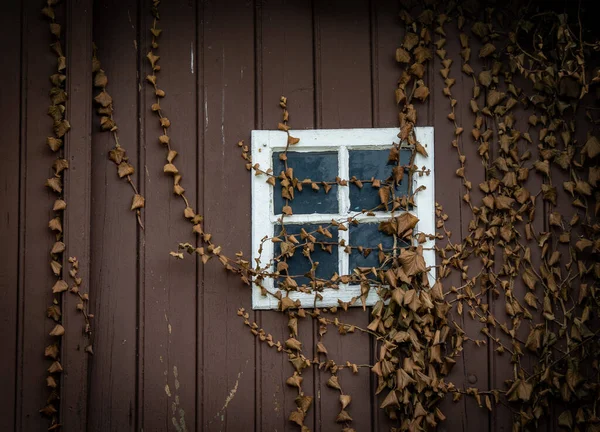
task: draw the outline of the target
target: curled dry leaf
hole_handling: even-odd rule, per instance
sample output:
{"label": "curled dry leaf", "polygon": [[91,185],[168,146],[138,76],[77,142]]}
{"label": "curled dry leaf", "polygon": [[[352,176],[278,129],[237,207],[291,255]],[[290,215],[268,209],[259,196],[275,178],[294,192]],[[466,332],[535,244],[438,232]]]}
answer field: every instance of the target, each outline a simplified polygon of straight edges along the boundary
{"label": "curled dry leaf", "polygon": [[145,206],[145,199],[142,195],[138,194],[134,194],[132,201],[131,210],[134,210],[142,208]]}

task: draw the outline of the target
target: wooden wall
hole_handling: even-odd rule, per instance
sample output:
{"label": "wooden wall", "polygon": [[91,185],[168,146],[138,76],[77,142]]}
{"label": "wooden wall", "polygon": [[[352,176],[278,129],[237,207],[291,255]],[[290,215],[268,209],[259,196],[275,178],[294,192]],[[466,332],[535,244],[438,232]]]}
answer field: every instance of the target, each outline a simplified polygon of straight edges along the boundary
{"label": "wooden wall", "polygon": [[[89,259],[85,262],[94,319],[95,355],[88,360],[78,344],[76,315],[66,327],[72,334],[63,354],[74,363],[63,376],[65,431],[178,431],[297,430],[287,419],[296,394],[284,384],[292,369],[286,358],[256,341],[235,313],[240,306],[251,310],[250,291],[213,261],[204,267],[193,259],[174,260],[167,253],[193,237],[178,198],[172,194],[171,180],[163,174],[164,149],[158,144],[159,126],[150,109],[152,95],[144,80],[148,68],[145,57],[149,44],[150,2],[134,0],[72,0],[63,16],[73,26],[71,34],[85,40],[93,13],[93,39],[109,79],[121,141],[136,169],[135,180],[147,200],[141,231],[130,208],[131,192],[107,157],[112,144],[109,134],[100,132],[98,119],[86,118],[80,111],[89,109],[90,89],[80,77],[68,76],[82,85],[68,109],[77,122],[70,134],[71,145],[91,145],[88,163],[72,167],[90,174],[86,194],[70,204],[84,208],[73,213],[72,223],[84,216],[82,229],[89,230]],[[168,93],[162,104],[173,125],[170,131],[186,193],[223,250],[250,253],[250,180],[236,144],[241,138],[248,143],[252,129],[274,129],[280,119],[279,96],[287,95],[293,128],[394,127],[398,123],[394,92],[399,71],[393,56],[403,34],[398,16],[399,2],[359,0],[308,1],[304,0],[171,0],[161,4],[160,86]],[[53,198],[44,186],[54,158],[44,142],[52,123],[46,112],[54,56],[49,49],[49,31],[40,13],[41,1],[22,1],[4,8],[0,29],[4,59],[0,74],[0,111],[3,117],[0,168],[0,338],[3,342],[0,379],[3,430],[42,431],[48,426],[38,413],[48,395],[44,383],[47,362],[42,355],[51,323],[45,318],[53,277],[47,263],[52,237],[47,227]],[[425,76],[432,93],[428,104],[420,109],[420,124],[435,126],[437,200],[449,215],[459,215],[464,206],[459,178],[453,174],[458,165],[450,143],[453,127],[446,119],[449,110],[437,59]],[[340,376],[344,391],[354,398],[348,410],[358,431],[387,429],[387,421],[373,395],[376,383],[367,371],[355,376],[343,371]],[[470,398],[456,404],[443,403],[449,419],[439,430],[510,430],[510,417],[501,413],[491,416]],[[486,388],[500,383],[493,376],[507,366],[494,363],[487,348],[475,349],[468,345],[451,378],[458,386]],[[340,430],[334,422],[339,406],[337,392],[325,386],[327,376],[306,371],[303,386],[316,399],[306,424],[314,431]],[[331,331],[324,337],[331,359],[371,364],[375,354],[372,342],[362,334],[341,337]],[[251,318],[281,341],[287,338],[286,321],[278,312],[251,312]],[[316,339],[317,325],[308,319],[300,322],[300,336],[308,348]],[[69,72],[87,70],[86,50],[73,47]],[[456,66],[454,94],[470,95],[472,83]],[[370,317],[360,309],[342,313],[342,320],[366,327]],[[465,103],[458,108],[456,120],[469,130],[473,116]],[[484,179],[483,168],[474,161],[468,168],[473,185]],[[452,216],[449,227],[457,234],[466,232],[468,222]],[[467,160],[479,161],[475,147],[465,145]],[[448,52],[459,52],[458,38],[449,38]],[[67,254],[75,248],[86,251],[73,234]],[[477,324],[466,320],[464,328],[478,332]],[[74,308],[67,295],[65,308]]]}

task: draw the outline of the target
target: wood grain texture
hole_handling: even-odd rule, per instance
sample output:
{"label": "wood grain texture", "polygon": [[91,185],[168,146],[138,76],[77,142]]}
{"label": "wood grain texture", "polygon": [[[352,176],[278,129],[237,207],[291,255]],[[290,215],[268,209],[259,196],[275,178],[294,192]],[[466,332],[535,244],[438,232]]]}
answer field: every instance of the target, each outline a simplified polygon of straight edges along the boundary
{"label": "wood grain texture", "polygon": [[[68,278],[68,257],[75,257],[79,263],[78,275],[82,280],[83,291],[89,291],[90,284],[91,206],[91,132],[92,114],[91,110],[82,108],[91,106],[92,72],[91,68],[92,46],[92,0],[82,0],[68,3],[66,14],[67,41],[66,46],[68,67],[67,90],[69,97],[67,105],[67,117],[72,127],[65,140],[65,157],[69,162],[69,168],[65,174],[65,200],[68,204],[65,213],[64,223],[65,241],[67,248],[63,256],[63,278]],[[75,309],[80,300],[77,296],[66,293],[62,295],[63,324],[67,330],[61,345],[61,357],[65,372],[62,377],[60,420],[65,431],[80,431],[85,429],[87,424],[88,396],[88,366],[90,355],[84,351],[89,342],[84,335],[85,322],[81,312]]]}
{"label": "wood grain texture", "polygon": [[[371,58],[369,9],[369,1],[355,0],[353,1],[335,1],[324,3],[315,3],[315,59],[317,92],[317,128],[347,128],[372,127]],[[340,373],[339,380],[344,393],[353,395],[353,402],[346,409],[354,421],[349,425],[357,430],[370,430],[372,421],[372,406],[365,393],[370,391],[371,371],[365,368],[357,375],[353,375],[348,369]],[[336,327],[331,326],[323,338],[323,342],[328,351],[327,359],[333,359],[336,363],[343,364],[347,361],[358,364],[370,364],[371,357],[369,336],[359,332],[342,336],[337,333]],[[318,377],[318,393],[320,397],[320,407],[314,430],[331,430],[341,406],[339,400],[339,392],[326,386],[329,373],[320,373]],[[370,320],[368,314],[360,309],[356,308],[340,314],[340,321],[366,328]]]}
{"label": "wood grain texture", "polygon": [[[195,241],[189,223],[183,216],[185,205],[180,196],[174,195],[172,177],[163,173],[167,150],[157,142],[162,133],[157,116],[151,112],[150,105],[155,101],[151,87],[145,81],[141,83],[146,103],[139,108],[143,119],[145,141],[141,150],[144,154],[143,181],[146,198],[145,219],[145,230],[142,234],[141,246],[144,250],[143,297],[143,367],[140,378],[143,382],[143,398],[139,403],[144,409],[140,427],[147,431],[172,430],[194,430],[196,426],[196,349],[197,345],[196,326],[196,271],[193,259],[175,260],[168,252],[176,249],[179,241]],[[191,206],[196,208],[196,174],[197,170],[195,125],[196,119],[196,79],[190,67],[190,55],[196,36],[195,7],[193,3],[182,0],[161,5],[159,28],[163,29],[156,54],[161,56],[162,69],[158,74],[158,84],[167,94],[160,102],[165,115],[173,121],[169,130],[172,146],[180,155],[174,161],[183,177],[182,183]],[[144,4],[144,37],[140,49],[144,56],[149,50],[149,11]],[[143,61],[140,73],[142,80],[150,71],[149,62]]]}
{"label": "wood grain texture", "polygon": [[[166,151],[156,140],[161,131],[150,106],[154,98],[144,79],[149,69],[145,58],[150,42],[150,2],[143,0],[96,0],[78,0],[63,3],[57,10],[66,27],[69,68],[69,118],[73,128],[67,140],[71,169],[67,174],[67,255],[77,255],[94,315],[94,358],[82,354],[81,317],[74,309],[74,296],[65,296],[65,324],[63,406],[64,430],[156,431],[297,430],[288,419],[297,393],[284,383],[293,370],[287,358],[254,339],[235,312],[242,306],[273,339],[284,341],[290,336],[285,315],[275,311],[251,312],[251,291],[215,261],[204,266],[191,256],[179,262],[167,254],[181,241],[195,242],[180,199],[172,193],[172,180],[163,173]],[[205,219],[205,228],[229,257],[239,250],[250,256],[250,173],[246,171],[236,143],[243,139],[249,145],[252,129],[275,129],[281,118],[280,95],[289,97],[290,123],[294,129],[396,127],[398,119],[393,91],[400,72],[393,55],[403,36],[399,1],[206,0],[201,2],[179,0],[161,3],[159,86],[168,93],[161,105],[173,123],[170,133],[189,202]],[[47,228],[54,196],[44,186],[55,157],[44,144],[53,124],[47,116],[49,77],[55,70],[55,56],[48,48],[51,38],[37,2],[14,2],[5,8],[0,31],[8,43],[3,54],[6,66],[0,72],[0,109],[8,117],[0,163],[0,241],[4,246],[0,261],[0,335],[6,344],[0,379],[5,430],[46,431],[47,421],[38,413],[48,394],[44,381],[49,364],[42,356],[52,325],[45,317],[54,278],[50,270],[48,252],[54,239]],[[424,75],[431,92],[427,104],[418,104],[419,126],[434,125],[436,198],[450,217],[446,223],[454,242],[468,234],[471,211],[462,200],[464,190],[455,172],[460,163],[450,141],[455,127],[447,118],[450,109],[437,56]],[[131,189],[118,175],[106,155],[113,145],[110,135],[99,131],[98,119],[91,110],[89,55],[92,28],[109,84],[122,143],[136,169],[136,183],[147,199],[141,231],[131,210]],[[509,356],[498,357],[491,346],[478,348],[468,341],[448,380],[460,387],[501,387],[512,370]],[[356,377],[346,370],[339,373],[342,388],[353,397],[348,410],[356,430],[385,430],[391,425],[373,393],[377,382],[366,367]],[[441,406],[447,417],[439,431],[510,430],[510,411],[500,406],[490,414],[468,397],[455,404],[448,397]],[[312,431],[341,430],[334,420],[340,408],[337,392],[325,386],[330,374],[312,369],[303,371],[304,391],[315,398],[305,422]],[[373,364],[377,350],[370,338],[358,333],[342,336],[331,326],[323,341],[333,361]],[[468,106],[473,84],[456,59],[452,67],[459,125],[470,131],[474,117]],[[460,149],[467,157],[467,176],[474,186],[472,202],[481,200],[476,186],[486,175],[469,132],[464,132]],[[318,325],[307,317],[298,323],[306,357],[314,357]],[[556,170],[553,182],[558,185],[558,210],[568,220],[574,211],[560,186],[562,172]],[[448,56],[459,59],[458,31],[454,22],[446,24]],[[370,313],[355,309],[340,315],[342,321],[367,327]],[[480,323],[466,315],[460,322],[470,336],[480,338]],[[538,196],[534,231],[549,231],[540,214],[549,212]],[[525,130],[528,113],[517,110],[517,129]],[[505,317],[503,297],[492,304],[497,317]],[[537,190],[543,181],[532,173],[526,186]],[[446,283],[457,287],[464,283],[456,270]],[[488,66],[474,56],[470,64],[478,71]],[[533,262],[540,263],[539,248],[531,241]],[[569,254],[567,245],[557,245],[563,256],[563,270]],[[518,280],[514,291],[522,298],[526,288]],[[478,259],[469,260],[471,274],[478,272]],[[558,429],[551,423],[542,430]],[[533,358],[523,362],[533,368]]]}
{"label": "wood grain texture", "polygon": [[[53,327],[53,321],[46,318],[46,309],[52,302],[52,286],[56,280],[51,270],[49,252],[55,239],[48,227],[48,221],[53,217],[52,206],[56,196],[43,185],[53,172],[52,166],[55,156],[46,144],[46,137],[52,134],[52,121],[47,115],[47,108],[50,104],[48,93],[51,86],[47,78],[56,71],[56,56],[47,46],[53,41],[46,20],[40,13],[40,5],[36,2],[23,2],[23,43],[22,65],[23,69],[22,130],[23,135],[22,166],[22,220],[24,254],[21,269],[21,279],[20,311],[22,318],[21,342],[17,370],[19,385],[17,392],[17,430],[46,431],[49,423],[39,412],[46,402],[49,392],[45,384],[46,370],[50,364],[43,356],[44,347],[53,341],[49,334]],[[64,17],[64,9],[59,9],[59,13]]]}
{"label": "wood grain texture", "polygon": [[[200,170],[199,184],[202,189],[204,204],[205,230],[213,234],[213,241],[221,246],[227,255],[231,256],[237,251],[242,251],[246,257],[250,256],[250,174],[240,162],[240,150],[236,144],[240,139],[249,142],[250,132],[255,126],[255,96],[254,3],[229,0],[205,2],[203,6],[204,121],[204,163]],[[253,427],[255,419],[255,340],[236,313],[241,306],[250,312],[250,321],[257,319],[251,309],[251,290],[240,281],[239,277],[227,273],[216,259],[205,266],[203,276],[204,305],[199,318],[202,323],[204,360],[202,374],[203,430],[238,430]]]}
{"label": "wood grain texture", "polygon": [[[290,124],[293,129],[314,129],[315,102],[313,47],[313,20],[311,3],[300,0],[277,0],[259,3],[256,20],[257,84],[257,129],[276,129],[277,123],[281,121],[282,111],[279,105],[279,96],[287,96],[290,115]],[[297,395],[297,390],[284,384],[294,370],[287,358],[261,342],[257,348],[257,396],[257,417],[256,430],[296,431],[297,426],[288,420],[289,415],[296,407],[294,400]],[[273,335],[275,340],[285,341],[290,335],[285,314],[275,311],[262,311],[257,314],[259,325]],[[313,404],[307,414],[305,424],[313,431],[318,402],[315,390],[315,376],[318,372],[311,368],[303,371],[303,390],[306,395],[314,397]],[[314,354],[314,321],[309,318],[298,318],[299,337],[303,340],[304,354],[311,359]]]}
{"label": "wood grain texture", "polygon": [[0,405],[5,413],[3,424],[7,430],[14,430],[16,421],[16,389],[17,379],[14,369],[17,362],[18,339],[20,334],[19,321],[19,258],[21,254],[20,245],[20,192],[21,170],[20,160],[21,130],[20,106],[21,100],[21,8],[19,3],[13,3],[6,9],[7,21],[6,25],[0,26],[0,40],[12,40],[3,54],[6,67],[0,68],[0,111],[7,116],[6,123],[11,126],[4,131],[4,147],[3,156],[0,161],[0,242],[2,246],[0,254],[0,338],[4,343],[3,355],[0,359],[0,388],[5,389],[0,396]]}
{"label": "wood grain texture", "polygon": [[[109,160],[108,154],[115,144],[110,133],[101,131],[99,117],[94,114],[92,140],[92,193],[93,201],[91,242],[92,254],[90,277],[91,304],[94,315],[94,354],[91,365],[88,425],[90,430],[132,431],[136,430],[137,319],[138,283],[137,270],[138,228],[134,212],[130,211],[133,191],[126,181],[119,179],[115,164]],[[138,27],[137,0],[105,0],[94,3],[94,21],[111,25],[94,25],[94,41],[98,48],[98,56],[109,80],[107,91],[113,96],[116,123],[119,127],[119,139],[136,171],[134,178],[137,186],[139,178],[145,171],[138,158],[138,86],[137,71],[139,52],[137,41]],[[116,14],[112,12],[119,7],[128,12]]]}

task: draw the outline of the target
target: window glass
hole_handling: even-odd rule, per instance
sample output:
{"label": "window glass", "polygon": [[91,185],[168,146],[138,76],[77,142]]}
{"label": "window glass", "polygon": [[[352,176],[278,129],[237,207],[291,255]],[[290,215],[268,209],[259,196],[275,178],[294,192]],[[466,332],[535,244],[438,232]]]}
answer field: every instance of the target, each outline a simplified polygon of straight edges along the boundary
{"label": "window glass", "polygon": [[[287,152],[287,158],[288,166],[294,170],[294,176],[299,180],[309,179],[318,184],[318,190],[313,189],[311,183],[303,184],[301,192],[296,186],[293,191],[294,195],[289,203],[294,214],[329,213],[338,213],[337,184],[332,184],[329,190],[319,182],[335,182],[338,172],[338,157],[337,152]],[[274,192],[274,214],[281,214],[286,201],[282,196],[282,185],[278,178]],[[284,162],[278,157],[283,152],[273,152],[273,174],[277,177],[285,168]]]}
{"label": "window glass", "polygon": [[[302,239],[301,234],[301,229],[315,237],[315,242],[332,243],[332,244],[323,246],[330,248],[327,250],[320,244],[313,243],[314,249],[310,254],[312,261],[319,263],[315,273],[316,278],[329,279],[338,271],[338,248],[334,243],[338,243],[338,233],[336,227],[329,227],[325,224],[320,225],[324,230],[327,229],[331,235],[331,238],[325,234],[317,232],[319,228],[319,224],[286,224],[285,229],[286,235],[294,235],[298,242],[292,256],[291,257],[280,257],[282,250],[280,242],[275,243],[274,252],[275,259],[279,257],[288,264],[288,271],[287,275],[292,276],[304,275],[311,270],[311,264],[309,259],[303,255],[303,251],[312,241],[308,238]],[[302,276],[294,279],[298,285],[310,284],[310,278]],[[275,228],[275,235],[285,241],[281,226],[277,225]]]}
{"label": "window glass", "polygon": [[[383,185],[384,181],[392,176],[392,170],[394,165],[388,165],[389,149],[384,150],[349,150],[349,172],[350,176],[362,181],[371,179],[372,178],[380,180]],[[375,209],[381,211],[385,210],[383,207],[377,208],[381,203],[378,192],[378,188],[374,188],[371,183],[364,183],[362,188],[353,183],[349,185],[350,189],[350,207],[352,211],[372,210]],[[395,187],[395,196],[401,196],[408,195],[408,170],[405,169],[403,178],[399,185]],[[410,163],[411,149],[401,149],[399,165],[406,166]]]}
{"label": "window glass", "polygon": [[[362,246],[362,252],[353,247],[349,259],[349,272],[353,273],[354,269],[358,267],[372,267],[379,268],[382,264],[379,260],[379,251],[378,246],[380,243],[387,254],[394,248],[394,238],[378,230],[379,223],[363,223],[358,225],[351,225],[349,228],[349,242],[351,246]],[[396,248],[400,248],[409,246],[405,241],[397,240]]]}

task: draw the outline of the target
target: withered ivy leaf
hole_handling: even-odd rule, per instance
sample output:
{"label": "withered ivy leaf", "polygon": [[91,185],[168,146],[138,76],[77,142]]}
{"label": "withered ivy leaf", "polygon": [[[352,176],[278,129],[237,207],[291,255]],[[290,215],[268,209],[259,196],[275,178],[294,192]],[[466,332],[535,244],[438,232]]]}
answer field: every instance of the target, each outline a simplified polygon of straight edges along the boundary
{"label": "withered ivy leaf", "polygon": [[586,238],[581,238],[576,242],[575,246],[578,251],[582,252],[593,245],[593,242],[590,240]]}
{"label": "withered ivy leaf", "polygon": [[507,196],[501,195],[494,197],[494,201],[495,207],[499,210],[510,210],[515,200],[514,199]]}
{"label": "withered ivy leaf", "polygon": [[113,119],[107,116],[103,116],[102,118],[101,116],[100,122],[102,130],[109,130],[111,131],[116,130],[117,126]]}
{"label": "withered ivy leaf", "polygon": [[[56,200],[53,206],[53,211],[61,211],[65,209],[66,207],[66,203],[64,200],[60,199]],[[51,226],[50,228],[52,228]]]}
{"label": "withered ivy leaf", "polygon": [[55,242],[51,250],[51,254],[58,254],[64,252],[65,248],[65,244],[62,242],[58,241],[56,242]]}
{"label": "withered ivy leaf", "polygon": [[423,85],[422,85],[416,88],[413,95],[413,96],[421,101],[425,101],[429,95],[429,90],[427,86]]}
{"label": "withered ivy leaf", "polygon": [[336,420],[337,423],[341,423],[350,422],[353,420],[351,416],[344,410],[341,410],[339,414],[337,415]]}
{"label": "withered ivy leaf", "polygon": [[104,71],[104,70],[100,69],[96,73],[94,77],[94,86],[99,88],[103,88],[107,86],[108,82],[108,80],[107,76]]}
{"label": "withered ivy leaf", "polygon": [[420,154],[425,157],[428,157],[428,154],[424,147],[418,142],[416,143],[415,144],[415,148],[416,152]]}
{"label": "withered ivy leaf", "polygon": [[293,376],[289,377],[286,381],[286,384],[292,387],[296,387],[296,388],[300,389],[303,379],[303,377],[296,372],[294,372]]}
{"label": "withered ivy leaf", "polygon": [[[280,302],[280,307],[281,311],[285,311],[292,308],[296,308],[295,302],[290,298],[288,297],[283,297]],[[282,262],[278,264],[286,264],[287,267],[287,264]],[[278,272],[279,270],[279,265],[278,267]]]}
{"label": "withered ivy leaf", "polygon": [[69,168],[69,164],[67,160],[65,159],[56,159],[53,164],[53,168],[55,169],[57,175],[58,175],[64,170]]}
{"label": "withered ivy leaf", "polygon": [[145,207],[145,199],[142,195],[138,194],[134,194],[132,201],[131,210],[134,210]]}
{"label": "withered ivy leaf", "polygon": [[396,51],[396,61],[400,63],[409,63],[411,58],[409,52],[402,48],[397,48]]}
{"label": "withered ivy leaf", "polygon": [[99,104],[104,107],[107,107],[112,104],[112,97],[105,91],[103,91],[100,93],[94,98],[95,102]]}
{"label": "withered ivy leaf", "polygon": [[487,43],[480,49],[479,54],[479,58],[483,58],[487,57],[494,52],[495,52],[496,48],[493,44],[489,43]]}
{"label": "withered ivy leaf", "polygon": [[351,396],[349,395],[347,395],[341,394],[339,398],[342,408],[342,410],[346,410],[344,409],[350,404],[351,400]]}
{"label": "withered ivy leaf", "polygon": [[479,83],[485,87],[489,87],[492,81],[492,78],[491,71],[487,70],[483,70],[479,75]]}
{"label": "withered ivy leaf", "polygon": [[57,193],[61,193],[62,191],[62,182],[60,178],[58,177],[53,177],[51,178],[46,180],[46,181],[45,185]]}
{"label": "withered ivy leaf", "polygon": [[304,426],[303,425],[305,414],[302,410],[298,409],[293,411],[292,411],[288,419],[290,421],[300,426]]}
{"label": "withered ivy leaf", "polygon": [[58,280],[54,285],[52,289],[52,292],[56,294],[57,293],[59,293],[67,291],[68,289],[69,288],[67,283],[63,280]]}
{"label": "withered ivy leaf", "polygon": [[63,368],[59,361],[54,361],[50,366],[48,369],[48,372],[51,373],[58,373],[63,372]]}
{"label": "withered ivy leaf", "polygon": [[172,163],[174,159],[177,155],[178,154],[177,151],[173,150],[169,150],[167,157],[167,161],[170,163]]}
{"label": "withered ivy leaf", "polygon": [[[398,259],[402,266],[403,271],[405,272],[408,277],[413,276],[427,270],[426,266],[425,261],[422,255],[422,246],[418,246],[416,251],[407,249],[403,249]],[[405,299],[406,302],[406,296]]]}
{"label": "withered ivy leaf", "polygon": [[341,387],[339,384],[338,379],[336,375],[332,375],[327,382],[326,385],[331,388],[336,389],[341,391]]}
{"label": "withered ivy leaf", "polygon": [[56,106],[64,113],[65,107],[60,105],[63,104],[67,101],[67,94],[64,89],[63,89],[59,87],[53,87],[50,92],[50,95],[52,103]]}
{"label": "withered ivy leaf", "polygon": [[54,124],[54,132],[57,138],[61,138],[69,131],[71,127],[69,122],[67,120],[63,120],[59,122]]}
{"label": "withered ivy leaf", "polygon": [[296,339],[294,338],[290,338],[286,340],[285,345],[288,349],[300,351],[302,350],[302,343]]}
{"label": "withered ivy leaf", "polygon": [[109,159],[113,161],[114,163],[118,165],[125,160],[126,151],[121,147],[116,147],[110,151],[109,154]]}
{"label": "withered ivy leaf", "polygon": [[418,44],[419,40],[419,38],[417,34],[411,32],[407,32],[405,36],[402,44],[405,49],[409,51],[413,49],[412,48]]}
{"label": "withered ivy leaf", "polygon": [[181,186],[179,184],[175,184],[173,188],[174,194],[178,195],[182,195],[185,191],[185,189]]}
{"label": "withered ivy leaf", "polygon": [[54,20],[55,18],[54,8],[47,6],[42,9],[42,14],[51,19]]}
{"label": "withered ivy leaf", "polygon": [[163,172],[169,174],[176,174],[179,172],[175,165],[168,163],[169,164],[165,164],[163,168]]}
{"label": "withered ivy leaf", "polygon": [[48,404],[38,412],[48,417],[50,417],[57,412],[56,408],[52,404]]}
{"label": "withered ivy leaf", "polygon": [[548,160],[542,161],[539,160],[534,163],[534,166],[537,171],[542,173],[546,175],[546,176],[550,176],[550,164]]}
{"label": "withered ivy leaf", "polygon": [[131,175],[135,172],[134,167],[130,164],[126,162],[121,162],[118,166],[118,174],[120,178],[127,177],[125,176]]}
{"label": "withered ivy leaf", "polygon": [[59,353],[59,348],[57,344],[53,344],[46,347],[44,353],[45,356],[50,358],[55,359],[58,357]]}
{"label": "withered ivy leaf", "polygon": [[152,67],[154,68],[157,62],[160,58],[160,56],[155,55],[152,51],[148,52],[147,57]]}
{"label": "withered ivy leaf", "polygon": [[48,145],[53,152],[57,152],[62,146],[64,142],[60,139],[55,137],[47,137],[46,141]]}
{"label": "withered ivy leaf", "polygon": [[312,403],[313,399],[311,396],[309,396],[301,394],[296,397],[295,402],[297,406],[302,412],[306,413],[309,409]]}
{"label": "withered ivy leaf", "polygon": [[586,142],[582,150],[581,149],[581,153],[587,155],[588,157],[592,159],[599,155],[600,153],[600,142],[596,136],[590,136],[590,137]]}
{"label": "withered ivy leaf", "polygon": [[59,232],[62,232],[62,224],[60,218],[57,217],[50,220],[48,225],[51,230]]}
{"label": "withered ivy leaf", "polygon": [[431,59],[432,59],[432,53],[430,49],[424,46],[418,46],[413,52],[415,59],[417,63],[423,63]]}
{"label": "withered ivy leaf", "polygon": [[388,407],[400,407],[400,402],[399,400],[395,389],[392,389],[385,398],[380,406],[381,409],[384,409]]}
{"label": "withered ivy leaf", "polygon": [[55,260],[52,260],[51,263],[51,268],[53,272],[56,276],[60,276],[62,269],[62,264]]}
{"label": "withered ivy leaf", "polygon": [[57,60],[57,69],[59,72],[65,70],[67,65],[66,62],[66,57],[62,56],[59,56]]}
{"label": "withered ivy leaf", "polygon": [[412,232],[419,220],[417,217],[408,212],[405,212],[398,216],[387,221],[381,222],[379,225],[379,230],[389,235],[397,235],[402,238],[412,234]]}
{"label": "withered ivy leaf", "polygon": [[57,322],[59,321],[62,315],[61,312],[60,307],[57,305],[52,305],[47,308],[46,314],[47,313],[48,318],[52,319]]}
{"label": "withered ivy leaf", "polygon": [[64,327],[62,325],[58,324],[56,324],[49,334],[51,336],[59,337],[63,335],[64,335],[65,331]]}
{"label": "withered ivy leaf", "polygon": [[46,385],[51,388],[57,388],[57,383],[53,376],[49,376],[47,377],[46,378]]}

